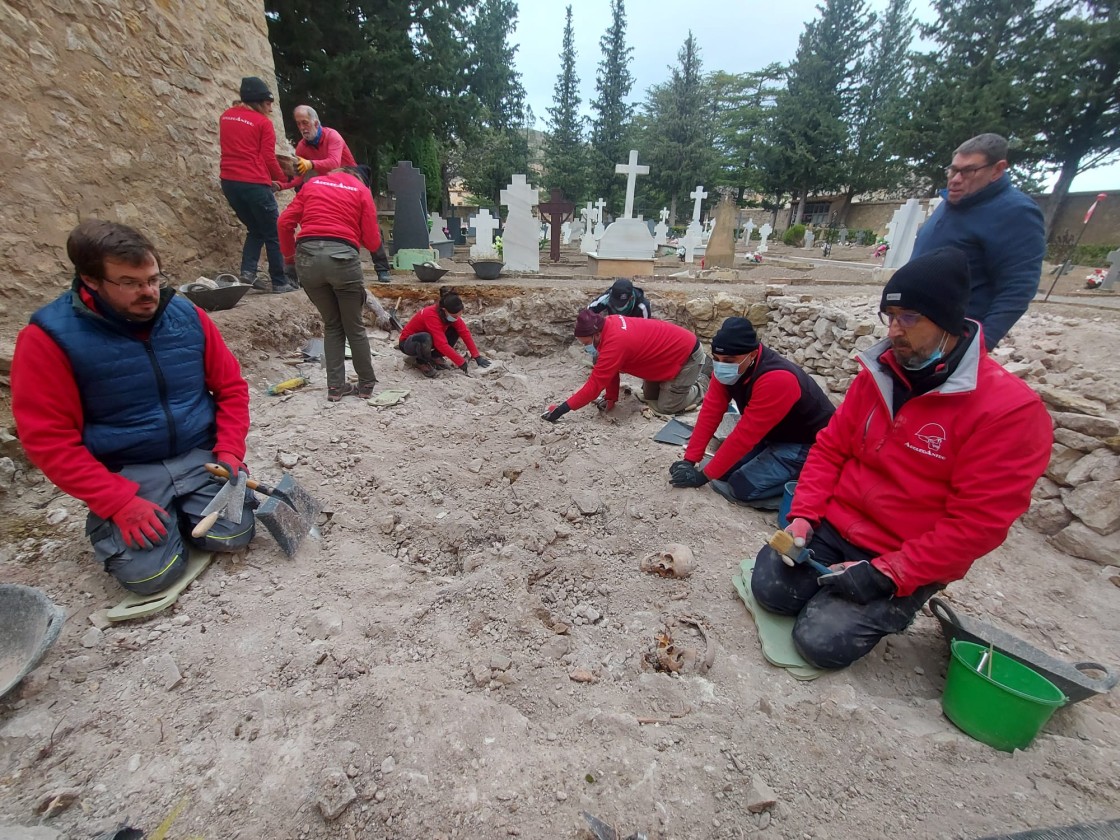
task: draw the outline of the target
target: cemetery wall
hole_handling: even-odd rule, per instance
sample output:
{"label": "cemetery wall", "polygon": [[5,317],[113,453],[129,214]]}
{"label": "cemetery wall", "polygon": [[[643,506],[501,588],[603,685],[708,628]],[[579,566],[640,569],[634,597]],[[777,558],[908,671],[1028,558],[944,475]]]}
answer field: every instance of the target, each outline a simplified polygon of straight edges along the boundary
{"label": "cemetery wall", "polygon": [[[1120,190],[1114,190],[1106,200],[1097,206],[1090,224],[1086,228],[1080,244],[1087,245],[1106,245],[1120,248]],[[1076,236],[1082,231],[1085,214],[1096,199],[1098,192],[1078,192],[1069,194],[1052,227],[1053,235],[1060,235],[1066,232]],[[1048,194],[1032,196],[1044,211],[1051,198]]]}
{"label": "cemetery wall", "polygon": [[[9,116],[0,164],[0,310],[18,322],[68,284],[65,238],[79,220],[93,216],[135,225],[153,238],[172,277],[192,279],[199,273],[235,268],[244,234],[221,194],[218,176],[217,118],[237,96],[242,75],[258,75],[276,92],[273,62],[261,0],[6,0],[0,12],[0,62]],[[284,137],[279,100],[273,114],[279,139]]]}

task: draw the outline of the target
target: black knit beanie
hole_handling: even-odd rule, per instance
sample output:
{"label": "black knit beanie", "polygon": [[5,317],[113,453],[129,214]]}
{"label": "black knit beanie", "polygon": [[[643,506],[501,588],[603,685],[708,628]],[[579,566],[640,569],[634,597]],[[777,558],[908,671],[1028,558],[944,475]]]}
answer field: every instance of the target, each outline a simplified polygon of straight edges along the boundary
{"label": "black knit beanie", "polygon": [[753,324],[745,317],[732,317],[725,320],[721,327],[712,340],[712,354],[731,356],[743,355],[752,352],[758,348],[759,342]]}
{"label": "black knit beanie", "polygon": [[957,336],[962,334],[966,309],[970,294],[970,271],[966,255],[959,248],[943,247],[913,259],[897,270],[884,287],[880,307],[884,311],[891,306],[918,312],[952,335]]}
{"label": "black knit beanie", "polygon": [[268,101],[273,101],[273,96],[267,84],[260,78],[251,76],[242,78],[240,89],[240,98],[243,103],[254,103]]}

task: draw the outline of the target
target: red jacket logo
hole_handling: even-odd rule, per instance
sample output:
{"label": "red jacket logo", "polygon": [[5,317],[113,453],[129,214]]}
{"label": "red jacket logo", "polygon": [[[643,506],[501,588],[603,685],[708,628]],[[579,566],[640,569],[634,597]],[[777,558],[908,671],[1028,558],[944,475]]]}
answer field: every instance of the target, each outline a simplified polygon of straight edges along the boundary
{"label": "red jacket logo", "polygon": [[914,437],[922,446],[917,446],[909,442],[904,445],[911,450],[943,460],[947,460],[940,452],[946,441],[947,435],[945,429],[938,423],[927,423],[920,428]]}

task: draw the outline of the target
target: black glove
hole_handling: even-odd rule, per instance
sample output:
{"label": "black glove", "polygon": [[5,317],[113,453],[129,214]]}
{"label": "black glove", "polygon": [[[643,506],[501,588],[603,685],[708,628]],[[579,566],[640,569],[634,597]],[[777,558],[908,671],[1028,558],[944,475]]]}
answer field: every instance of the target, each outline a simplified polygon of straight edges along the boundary
{"label": "black glove", "polygon": [[468,360],[463,360],[462,364],[458,365],[458,369],[464,373],[464,374],[468,374]]}
{"label": "black glove", "polygon": [[688,488],[692,488],[701,487],[709,481],[708,477],[703,472],[694,465],[685,462],[685,466],[680,467],[674,472],[670,470],[670,484],[675,487]]}
{"label": "black glove", "polygon": [[862,605],[877,599],[893,596],[896,590],[896,585],[890,578],[867,561],[859,561],[833,573],[818,577],[817,582],[823,587],[831,587],[840,595]]}
{"label": "black glove", "polygon": [[675,475],[683,469],[694,466],[693,462],[685,460],[677,460],[669,467],[669,472],[671,476]]}
{"label": "black glove", "polygon": [[571,410],[566,401],[558,406],[550,406],[548,410],[541,415],[542,419],[555,424],[559,419]]}
{"label": "black glove", "polygon": [[479,368],[488,368],[492,364],[490,360],[483,356],[479,355],[473,359]]}

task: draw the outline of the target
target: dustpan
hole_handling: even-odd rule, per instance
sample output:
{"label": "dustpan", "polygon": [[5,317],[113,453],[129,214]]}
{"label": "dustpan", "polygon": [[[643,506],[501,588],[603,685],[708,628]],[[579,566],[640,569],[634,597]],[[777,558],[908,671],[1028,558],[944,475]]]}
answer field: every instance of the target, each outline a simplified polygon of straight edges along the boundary
{"label": "dustpan", "polygon": [[[934,597],[929,600],[930,609],[940,623],[947,642],[959,639],[990,647],[1036,671],[1049,680],[1068,697],[1070,704],[1104,694],[1115,686],[1120,678],[1106,666],[1095,662],[1083,662],[1071,663],[1057,658],[999,628],[985,622],[955,613],[944,600]],[[1089,672],[1098,672],[1104,676],[1095,677]]]}
{"label": "dustpan", "polygon": [[4,696],[38,665],[47,651],[57,639],[65,620],[65,612],[54,604],[43,592],[35,588],[16,584],[0,584],[0,697]]}

